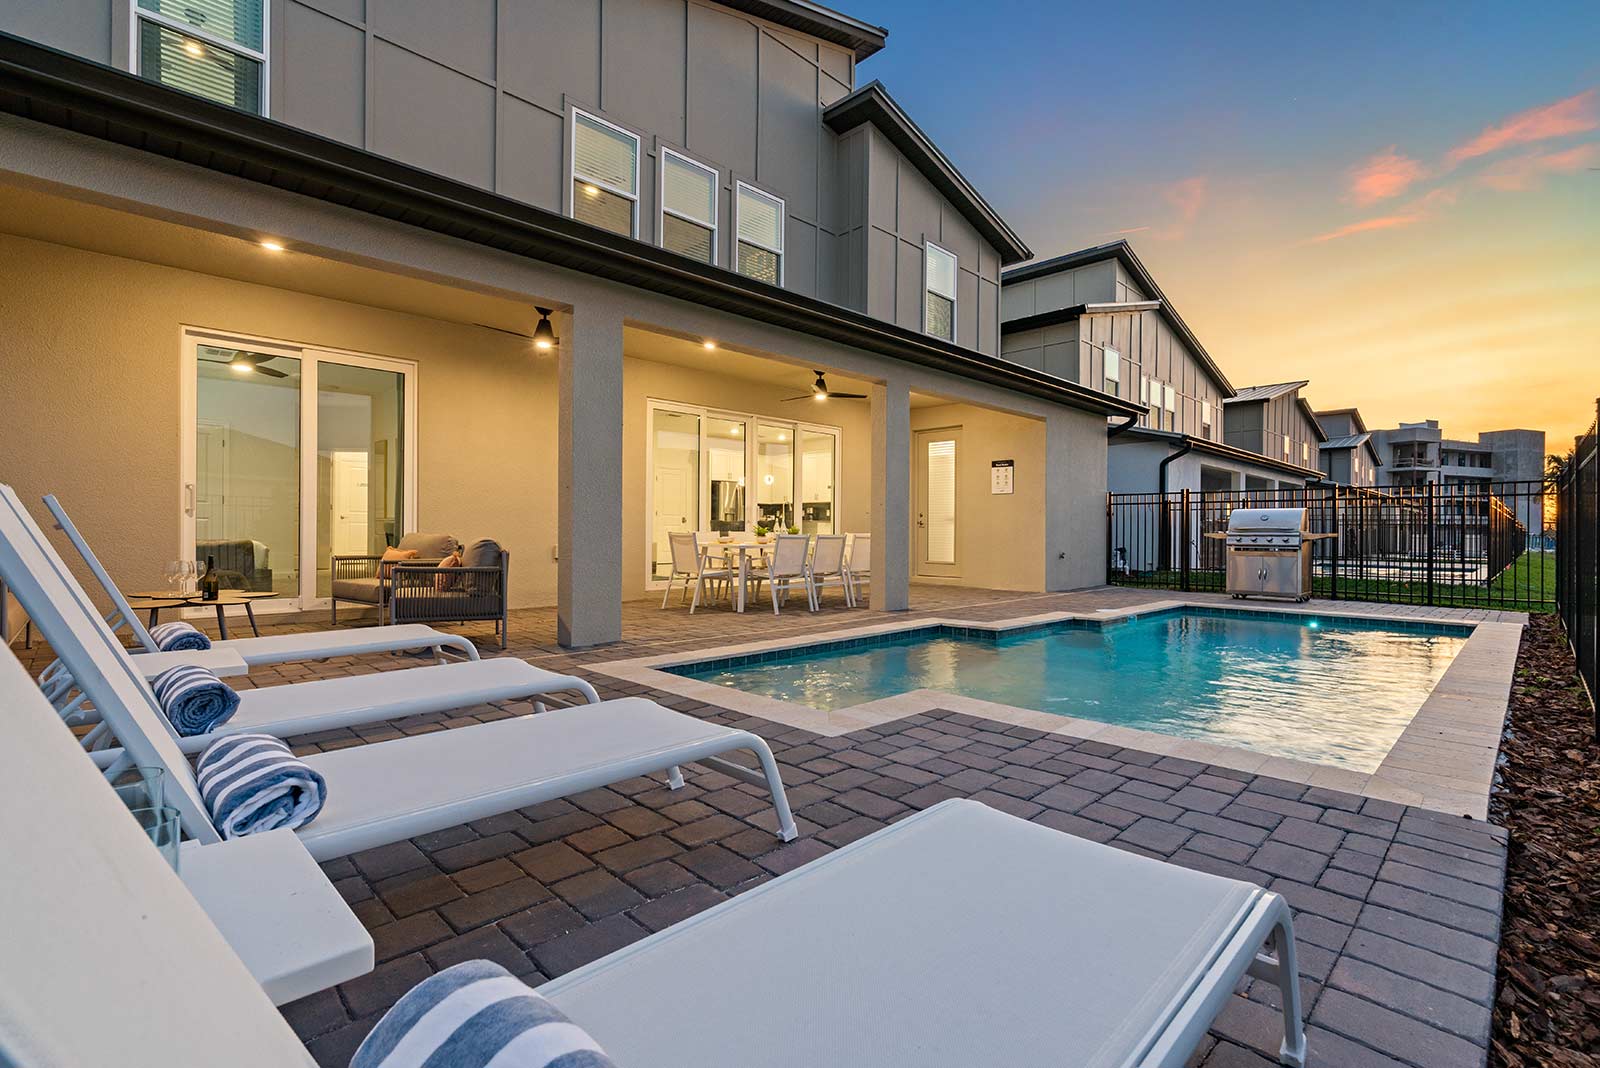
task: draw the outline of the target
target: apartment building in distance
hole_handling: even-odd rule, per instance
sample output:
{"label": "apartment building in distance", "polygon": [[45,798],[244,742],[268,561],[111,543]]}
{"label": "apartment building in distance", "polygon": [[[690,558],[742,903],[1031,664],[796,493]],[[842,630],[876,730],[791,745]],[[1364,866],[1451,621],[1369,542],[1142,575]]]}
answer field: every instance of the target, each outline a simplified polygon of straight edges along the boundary
{"label": "apartment building in distance", "polygon": [[1483,432],[1474,440],[1444,438],[1438,419],[1400,423],[1398,427],[1373,431],[1373,440],[1385,466],[1385,485],[1418,487],[1430,484],[1451,487],[1480,487],[1487,491],[1497,483],[1523,483],[1518,495],[1517,516],[1528,530],[1538,532],[1544,525],[1542,505],[1529,484],[1545,479],[1545,435],[1543,431],[1516,429]]}
{"label": "apartment building in distance", "polygon": [[1002,275],[1000,353],[1004,359],[1139,405],[1137,417],[1108,420],[1108,486],[1111,492],[1126,493],[1297,488],[1323,477],[1314,445],[1319,434],[1293,384],[1281,394],[1236,389],[1125,240],[1009,269]]}

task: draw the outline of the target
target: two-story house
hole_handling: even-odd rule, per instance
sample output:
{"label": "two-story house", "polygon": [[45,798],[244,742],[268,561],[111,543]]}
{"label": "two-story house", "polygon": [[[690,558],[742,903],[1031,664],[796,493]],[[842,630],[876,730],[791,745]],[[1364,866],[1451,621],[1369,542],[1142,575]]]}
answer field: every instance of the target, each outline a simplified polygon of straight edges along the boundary
{"label": "two-story house", "polygon": [[1319,446],[1327,438],[1310,404],[1299,393],[1309,383],[1304,380],[1247,387],[1226,401],[1226,423],[1225,440],[1232,445],[1312,472],[1311,478],[1316,479],[1321,477]]}
{"label": "two-story house", "polygon": [[1322,470],[1328,481],[1354,487],[1373,487],[1380,481],[1380,472],[1383,462],[1377,446],[1358,409],[1347,408],[1315,412],[1315,419],[1326,436],[1319,446]]}
{"label": "two-story house", "polygon": [[1001,356],[1009,360],[1138,404],[1136,417],[1109,419],[1108,487],[1114,493],[1177,492],[1183,490],[1248,490],[1299,487],[1321,475],[1316,454],[1265,448],[1266,439],[1234,434],[1234,412],[1245,425],[1254,414],[1125,240],[1010,269],[1003,275],[1001,302]]}
{"label": "two-story house", "polygon": [[[874,607],[906,608],[913,579],[1036,591],[1102,581],[1107,418],[1145,417],[1131,382],[1114,387],[1001,357],[1000,272],[1032,252],[879,83],[858,81],[858,64],[885,46],[886,31],[805,0],[364,0],[0,0],[0,278],[7,412],[0,425],[1,474],[27,498],[56,491],[128,587],[154,586],[164,562],[215,545],[241,546],[287,610],[326,604],[332,554],[378,550],[414,529],[496,538],[513,553],[512,604],[557,606],[560,640],[579,646],[621,637],[621,603],[667,580],[670,533],[770,526],[872,535]],[[1226,388],[1167,376],[1185,400],[1217,410]],[[995,461],[1011,464],[1011,493],[990,492]]]}

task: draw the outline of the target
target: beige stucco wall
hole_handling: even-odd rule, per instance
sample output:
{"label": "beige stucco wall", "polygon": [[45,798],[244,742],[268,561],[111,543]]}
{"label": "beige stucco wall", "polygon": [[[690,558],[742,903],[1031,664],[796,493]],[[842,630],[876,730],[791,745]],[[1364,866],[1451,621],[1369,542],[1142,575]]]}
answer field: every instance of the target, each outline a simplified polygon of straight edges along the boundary
{"label": "beige stucco wall", "polygon": [[840,428],[840,477],[837,485],[840,532],[859,532],[868,530],[871,469],[869,411],[865,401],[831,401],[821,413],[808,402],[783,403],[783,398],[796,396],[795,382],[804,382],[805,374],[774,363],[774,376],[782,379],[774,384],[730,378],[703,371],[629,357],[624,366],[624,440],[623,444],[624,550],[623,598],[634,599],[644,596],[648,554],[647,469],[647,407],[650,400],[672,401]]}
{"label": "beige stucco wall", "polygon": [[[917,431],[959,428],[962,434],[957,452],[957,499],[956,554],[960,579],[932,579],[991,589],[1038,591],[1044,590],[1045,424],[1041,421],[1019,417],[971,405],[953,404],[914,408],[910,414],[913,437],[913,479],[921,478],[914,451]],[[1015,460],[1013,494],[991,493],[991,460]],[[919,573],[914,552],[912,568],[913,581],[930,581]]]}
{"label": "beige stucco wall", "polygon": [[477,328],[0,234],[0,335],[5,338],[0,357],[0,479],[12,484],[37,516],[41,494],[56,492],[123,589],[162,587],[164,564],[180,554],[180,332],[188,325],[417,361],[418,395],[418,528],[447,530],[464,540],[493,536],[512,552],[512,603],[518,607],[555,602],[555,364],[551,358],[534,358],[520,339]]}

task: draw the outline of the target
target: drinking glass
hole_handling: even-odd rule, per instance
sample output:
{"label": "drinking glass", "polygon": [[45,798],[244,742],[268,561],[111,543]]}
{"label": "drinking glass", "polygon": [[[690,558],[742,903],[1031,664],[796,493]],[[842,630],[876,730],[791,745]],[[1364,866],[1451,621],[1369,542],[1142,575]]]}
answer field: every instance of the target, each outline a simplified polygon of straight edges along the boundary
{"label": "drinking glass", "polygon": [[179,812],[175,807],[161,806],[132,810],[133,816],[175,873],[179,871],[181,829]]}
{"label": "drinking glass", "polygon": [[204,574],[204,567],[194,560],[185,560],[183,564],[183,592],[188,595],[197,592],[197,578]]}
{"label": "drinking glass", "polygon": [[118,776],[112,783],[114,791],[130,811],[163,807],[165,769],[158,767],[136,766]]}
{"label": "drinking glass", "polygon": [[183,574],[183,561],[173,560],[168,563],[165,570],[165,580],[170,590],[179,590]]}

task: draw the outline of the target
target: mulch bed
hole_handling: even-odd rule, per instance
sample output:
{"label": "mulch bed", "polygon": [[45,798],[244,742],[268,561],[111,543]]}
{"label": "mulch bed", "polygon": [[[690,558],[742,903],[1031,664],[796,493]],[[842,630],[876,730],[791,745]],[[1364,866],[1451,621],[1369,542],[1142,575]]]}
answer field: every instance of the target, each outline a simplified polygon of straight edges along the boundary
{"label": "mulch bed", "polygon": [[1494,797],[1492,818],[1511,832],[1490,1064],[1499,1068],[1600,1068],[1600,747],[1595,746],[1593,714],[1559,623],[1550,615],[1534,615],[1522,638],[1512,695],[1510,730],[1503,744],[1502,782]]}

